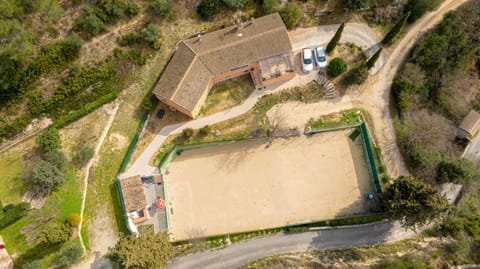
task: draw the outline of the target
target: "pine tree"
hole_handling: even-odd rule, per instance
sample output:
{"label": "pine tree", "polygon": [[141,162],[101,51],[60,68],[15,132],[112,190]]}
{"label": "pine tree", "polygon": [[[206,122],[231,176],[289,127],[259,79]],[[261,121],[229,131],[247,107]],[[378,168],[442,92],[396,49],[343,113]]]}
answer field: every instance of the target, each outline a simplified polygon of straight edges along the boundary
{"label": "pine tree", "polygon": [[383,48],[380,47],[372,56],[367,62],[366,64],[367,64],[368,69],[374,68],[373,67],[380,56]]}
{"label": "pine tree", "polygon": [[388,45],[392,44],[394,39],[396,36],[401,30],[407,21],[410,15],[410,12],[409,12],[403,16],[390,30],[386,35],[382,41],[382,44],[384,44]]}
{"label": "pine tree", "polygon": [[326,51],[327,53],[331,53],[337,45],[341,38],[342,33],[344,28],[345,23],[342,23],[338,29],[334,36],[330,41],[327,46]]}

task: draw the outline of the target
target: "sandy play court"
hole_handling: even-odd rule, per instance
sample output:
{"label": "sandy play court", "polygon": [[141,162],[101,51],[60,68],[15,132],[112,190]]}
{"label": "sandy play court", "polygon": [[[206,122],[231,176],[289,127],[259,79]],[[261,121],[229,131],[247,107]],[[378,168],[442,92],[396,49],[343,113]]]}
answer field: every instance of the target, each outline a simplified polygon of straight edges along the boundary
{"label": "sandy play court", "polygon": [[271,145],[264,139],[250,140],[227,145],[215,146],[199,149],[187,150],[171,162],[165,180],[165,184],[168,191],[168,202],[172,213],[170,219],[171,227],[170,232],[174,240],[183,240],[192,238],[256,230],[342,217],[367,212],[368,204],[364,197],[365,191],[374,191],[374,187],[368,168],[361,135],[353,141],[348,137],[354,129],[342,130],[320,133],[310,137],[304,136],[274,139]]}

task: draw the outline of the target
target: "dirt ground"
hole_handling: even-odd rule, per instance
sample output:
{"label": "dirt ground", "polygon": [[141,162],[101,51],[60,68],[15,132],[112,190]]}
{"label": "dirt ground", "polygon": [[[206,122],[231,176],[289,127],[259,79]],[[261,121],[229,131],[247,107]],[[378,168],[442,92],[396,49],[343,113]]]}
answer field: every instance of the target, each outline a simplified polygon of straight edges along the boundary
{"label": "dirt ground", "polygon": [[322,220],[364,213],[370,208],[364,198],[364,192],[373,190],[373,185],[368,169],[360,136],[353,142],[348,136],[353,129],[346,129],[337,131],[321,133],[311,137],[294,137],[287,139],[275,139],[271,145],[263,139],[240,142],[233,144],[185,151],[171,163],[166,176],[167,201],[171,211],[171,233],[174,240],[183,240],[192,238],[249,231]]}

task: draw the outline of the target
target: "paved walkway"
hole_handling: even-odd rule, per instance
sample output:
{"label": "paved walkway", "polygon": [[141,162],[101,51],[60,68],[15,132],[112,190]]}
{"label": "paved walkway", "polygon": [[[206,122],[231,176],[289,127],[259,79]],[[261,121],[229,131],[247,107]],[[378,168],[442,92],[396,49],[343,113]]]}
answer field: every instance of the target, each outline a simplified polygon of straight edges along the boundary
{"label": "paved walkway", "polygon": [[[280,91],[292,87],[306,84],[316,78],[316,71],[309,74],[298,73],[295,78],[283,84],[273,86],[261,91],[256,91],[242,104],[233,108],[214,114],[187,122],[166,126],[158,133],[144,151],[128,170],[120,176],[123,177],[138,175],[147,175],[156,171],[155,167],[148,164],[168,136],[172,134],[180,133],[183,129],[188,128],[198,129],[206,125],[210,125],[236,117],[243,114],[252,108],[260,97],[266,94]],[[298,30],[290,33],[291,42],[294,50],[298,50],[304,47],[312,47],[320,45],[325,45],[335,33],[339,25],[327,25]],[[345,26],[341,41],[354,43],[361,47],[368,53],[373,47],[378,46],[379,40],[371,28],[365,25],[353,23]],[[384,64],[386,57],[386,53],[382,53],[382,56],[375,67],[372,72],[378,72],[379,68]]]}

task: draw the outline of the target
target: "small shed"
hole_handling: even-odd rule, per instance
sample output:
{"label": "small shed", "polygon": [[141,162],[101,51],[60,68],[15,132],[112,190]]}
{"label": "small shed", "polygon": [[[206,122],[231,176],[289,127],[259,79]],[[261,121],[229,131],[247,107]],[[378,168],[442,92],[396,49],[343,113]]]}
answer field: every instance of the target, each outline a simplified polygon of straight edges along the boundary
{"label": "small shed", "polygon": [[5,245],[2,237],[0,235],[0,268],[5,269],[12,269],[14,264],[5,247]]}
{"label": "small shed", "polygon": [[120,179],[120,184],[122,199],[127,215],[131,218],[134,223],[138,223],[144,221],[148,218],[147,205],[142,181],[141,176],[137,175],[138,176],[129,177],[124,179]]}
{"label": "small shed", "polygon": [[461,138],[470,139],[474,137],[478,132],[480,127],[480,113],[477,112],[472,110],[468,114],[464,119],[459,126],[457,133],[457,137]]}

